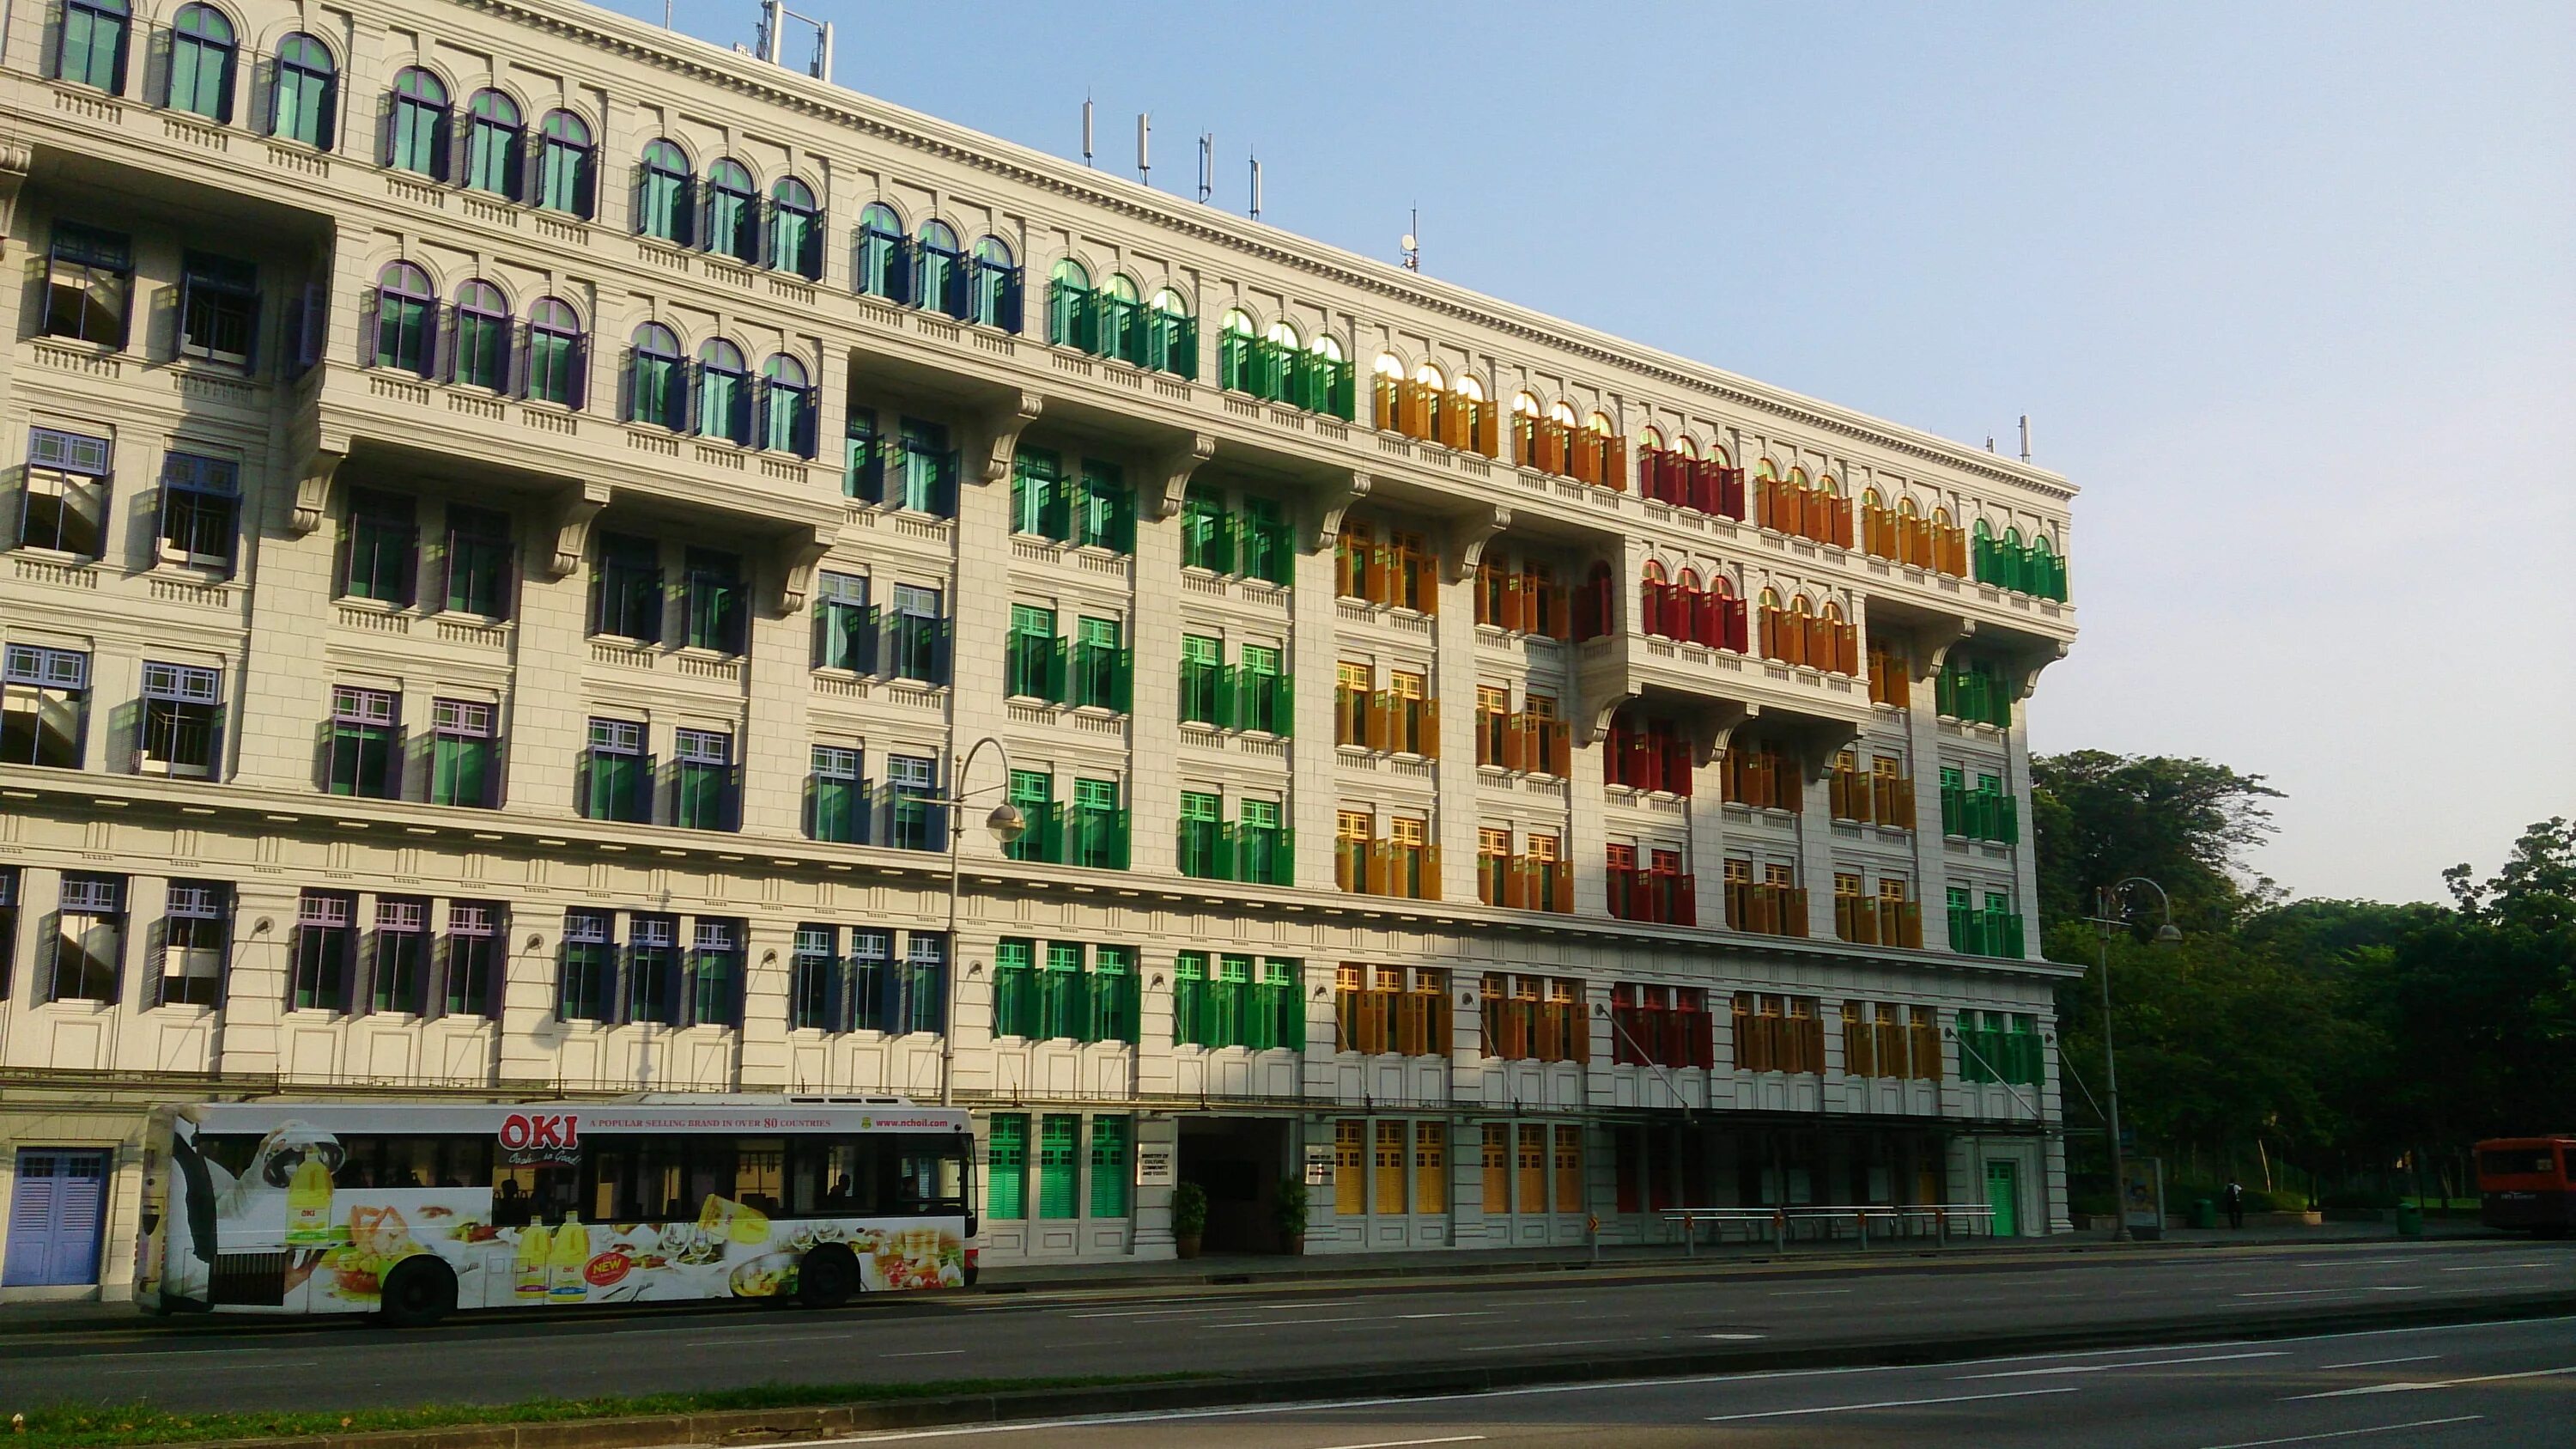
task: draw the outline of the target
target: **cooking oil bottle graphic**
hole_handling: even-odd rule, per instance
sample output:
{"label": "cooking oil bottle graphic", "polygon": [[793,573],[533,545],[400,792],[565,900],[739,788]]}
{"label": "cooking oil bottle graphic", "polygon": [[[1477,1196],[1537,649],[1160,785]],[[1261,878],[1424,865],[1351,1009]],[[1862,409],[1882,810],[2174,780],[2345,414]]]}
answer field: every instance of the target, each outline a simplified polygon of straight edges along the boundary
{"label": "cooking oil bottle graphic", "polygon": [[555,1231],[552,1242],[550,1300],[559,1303],[577,1303],[586,1299],[588,1287],[585,1271],[590,1257],[588,1231],[575,1215],[567,1214],[563,1222]]}
{"label": "cooking oil bottle graphic", "polygon": [[520,1230],[515,1258],[514,1288],[516,1300],[522,1303],[541,1303],[547,1300],[549,1289],[550,1234],[540,1219],[533,1220]]}
{"label": "cooking oil bottle graphic", "polygon": [[323,1246],[333,1242],[332,1210],[334,1190],[332,1172],[318,1156],[307,1156],[295,1169],[288,1184],[286,1242],[291,1246]]}

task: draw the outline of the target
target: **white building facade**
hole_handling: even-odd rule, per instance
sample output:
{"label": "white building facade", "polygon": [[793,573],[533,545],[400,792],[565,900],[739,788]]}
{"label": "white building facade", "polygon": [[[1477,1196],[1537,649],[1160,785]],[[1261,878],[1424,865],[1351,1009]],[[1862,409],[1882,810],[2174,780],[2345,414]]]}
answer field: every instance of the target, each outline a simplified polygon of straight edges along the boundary
{"label": "white building facade", "polygon": [[[2055,475],[1585,330],[574,3],[190,4],[49,0],[7,14],[0,220],[15,288],[0,293],[0,541],[0,1296],[122,1294],[139,1210],[141,1114],[153,1102],[282,1094],[536,1098],[651,1091],[900,1093],[975,1109],[987,1263],[1169,1256],[1174,1184],[1208,1191],[1210,1250],[1275,1251],[1282,1186],[1311,1184],[1311,1251],[1670,1240],[1680,1206],[1991,1203],[2006,1232],[2066,1227],[2050,966],[2038,957],[2024,713],[2034,680],[2074,637],[2064,571],[2071,487]],[[1007,798],[1029,827],[1006,851],[983,825]]]}

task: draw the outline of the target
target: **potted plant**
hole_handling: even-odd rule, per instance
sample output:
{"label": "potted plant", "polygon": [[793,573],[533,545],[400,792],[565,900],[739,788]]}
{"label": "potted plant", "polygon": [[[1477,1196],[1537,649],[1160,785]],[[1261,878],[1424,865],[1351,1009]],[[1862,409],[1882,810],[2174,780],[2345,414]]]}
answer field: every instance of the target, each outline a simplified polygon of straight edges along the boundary
{"label": "potted plant", "polygon": [[1309,1189],[1301,1179],[1290,1177],[1280,1181],[1274,1212],[1276,1224],[1281,1234],[1283,1252],[1290,1255],[1303,1254],[1309,1218]]}
{"label": "potted plant", "polygon": [[1170,1210],[1177,1258],[1194,1260],[1199,1254],[1207,1217],[1208,1205],[1204,1189],[1193,1183],[1182,1183],[1174,1189]]}

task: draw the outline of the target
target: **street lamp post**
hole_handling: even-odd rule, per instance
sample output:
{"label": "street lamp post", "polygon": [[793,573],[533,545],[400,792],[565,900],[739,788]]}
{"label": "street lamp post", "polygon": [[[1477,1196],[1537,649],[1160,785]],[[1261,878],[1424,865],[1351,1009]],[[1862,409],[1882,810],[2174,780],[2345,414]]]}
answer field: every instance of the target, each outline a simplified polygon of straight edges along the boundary
{"label": "street lamp post", "polygon": [[2173,923],[2169,897],[2160,884],[2141,876],[2133,876],[2097,890],[2097,914],[2090,918],[2100,932],[2099,965],[2102,1000],[2108,1124],[2113,1185],[2114,1211],[2113,1237],[2116,1242],[2130,1239],[2125,1202],[2123,1198],[2124,1159],[2119,1110],[2119,1094],[2112,1029],[2108,947],[2114,933],[2129,926],[2125,915],[2114,917],[2113,910],[2129,887],[2142,884],[2155,892],[2164,918],[2154,938],[2160,945],[2179,941],[2182,935]]}
{"label": "street lamp post", "polygon": [[[953,1105],[953,1067],[958,980],[962,954],[958,945],[958,916],[960,889],[960,846],[966,827],[963,806],[976,796],[1007,788],[1011,770],[1006,745],[990,735],[976,741],[955,767],[950,795],[935,802],[949,811],[946,961],[941,1039],[940,1103],[943,1107]],[[987,816],[986,827],[1000,844],[1007,846],[1024,834],[1027,822],[1018,808],[1006,799]],[[981,790],[963,789],[974,760],[987,745],[996,750],[1002,757],[1002,783]]]}

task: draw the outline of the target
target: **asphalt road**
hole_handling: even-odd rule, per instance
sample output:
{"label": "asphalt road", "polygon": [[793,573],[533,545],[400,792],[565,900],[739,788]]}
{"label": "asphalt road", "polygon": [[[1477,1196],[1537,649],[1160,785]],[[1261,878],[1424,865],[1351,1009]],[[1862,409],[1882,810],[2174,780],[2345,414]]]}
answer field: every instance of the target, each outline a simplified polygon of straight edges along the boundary
{"label": "asphalt road", "polygon": [[[751,1303],[599,1316],[468,1315],[426,1332],[395,1334],[363,1320],[157,1324],[0,1335],[0,1409],[59,1400],[145,1400],[165,1409],[314,1409],[644,1393],[778,1382],[823,1383],[1171,1372],[1239,1373],[1592,1359],[1739,1344],[1772,1347],[1879,1341],[1934,1343],[1987,1331],[2098,1327],[2194,1316],[2269,1317],[2288,1309],[2479,1303],[2504,1293],[2576,1292],[2576,1245],[2508,1241],[2076,1253],[1892,1254],[1870,1262],[1736,1264],[1679,1277],[1610,1270],[1507,1277],[1009,1295],[992,1292],[890,1295],[829,1313]],[[2576,1444],[2576,1412],[2561,1424]]]}
{"label": "asphalt road", "polygon": [[1863,1368],[1556,1386],[1390,1402],[1305,1405],[918,1431],[819,1441],[815,1444],[976,1442],[997,1449],[1167,1449],[1220,1442],[1229,1449],[1359,1449],[1482,1444],[1508,1449],[1548,1446],[1801,1446],[2007,1449],[2096,1445],[2132,1449],[2220,1449],[2339,1444],[2419,1449],[2576,1444],[2576,1320],[2556,1319],[2263,1340],[2210,1342],[1900,1368]]}

